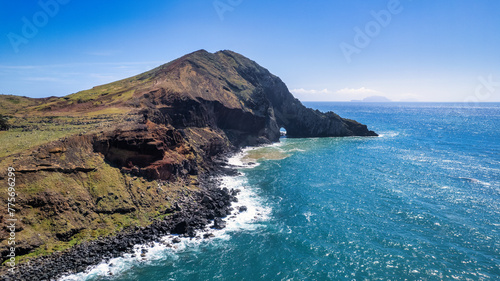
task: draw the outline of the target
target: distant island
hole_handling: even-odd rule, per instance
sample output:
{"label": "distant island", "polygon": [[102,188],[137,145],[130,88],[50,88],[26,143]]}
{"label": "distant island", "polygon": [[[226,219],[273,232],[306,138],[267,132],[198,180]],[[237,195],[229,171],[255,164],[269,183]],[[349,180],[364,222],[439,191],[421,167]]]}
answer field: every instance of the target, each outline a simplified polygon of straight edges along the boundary
{"label": "distant island", "polygon": [[[0,153],[0,167],[4,172],[10,167],[15,170],[17,195],[16,210],[23,219],[17,223],[16,248],[21,268],[15,278],[19,280],[52,279],[69,270],[83,271],[87,266],[97,264],[104,258],[114,257],[131,250],[132,246],[158,240],[161,236],[172,233],[193,237],[197,235],[195,230],[205,227],[224,228],[223,218],[230,214],[236,191],[221,189],[210,177],[222,173],[233,172],[224,168],[225,156],[243,147],[280,141],[280,129],[285,128],[287,137],[378,136],[364,125],[331,112],[324,113],[307,108],[295,99],[281,80],[253,61],[232,51],[210,52],[199,50],[139,75],[62,97],[51,97],[38,99],[9,95],[0,95],[0,115],[8,117],[8,125],[0,135],[3,147]],[[9,231],[3,228],[0,232],[0,241],[2,245],[2,261],[7,260]],[[1,186],[8,186],[7,177],[0,177]],[[0,196],[7,203],[7,195],[4,191]]]}

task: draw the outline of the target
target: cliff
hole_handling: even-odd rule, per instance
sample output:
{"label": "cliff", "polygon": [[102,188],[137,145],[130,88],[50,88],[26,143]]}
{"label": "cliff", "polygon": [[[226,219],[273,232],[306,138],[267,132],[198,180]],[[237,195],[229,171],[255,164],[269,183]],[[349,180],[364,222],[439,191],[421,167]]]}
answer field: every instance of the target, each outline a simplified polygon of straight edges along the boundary
{"label": "cliff", "polygon": [[[45,255],[105,236],[115,235],[129,229],[151,225],[153,221],[161,221],[176,217],[178,221],[164,231],[174,231],[183,225],[181,233],[193,233],[190,227],[199,227],[201,222],[180,221],[178,214],[186,204],[194,211],[192,198],[232,198],[227,190],[214,197],[207,185],[206,177],[221,169],[220,163],[224,154],[248,145],[256,145],[279,141],[281,127],[286,128],[288,137],[377,136],[374,132],[356,121],[341,118],[333,112],[323,113],[305,107],[295,99],[281,80],[253,61],[231,51],[221,51],[214,54],[201,50],[136,76],[59,98],[34,99],[12,96],[0,96],[0,114],[11,116],[12,129],[0,133],[3,148],[0,154],[0,186],[7,186],[7,167],[16,169],[16,216],[19,220],[16,230],[16,248],[18,260]],[[203,225],[215,217],[224,217],[229,210],[227,202],[219,204],[212,202],[209,209],[220,208],[201,219]],[[7,242],[9,230],[4,226],[0,231],[0,239],[3,261],[8,253]],[[0,219],[5,222],[7,211],[4,203],[0,212]],[[1,193],[1,202],[7,202],[7,193]]]}

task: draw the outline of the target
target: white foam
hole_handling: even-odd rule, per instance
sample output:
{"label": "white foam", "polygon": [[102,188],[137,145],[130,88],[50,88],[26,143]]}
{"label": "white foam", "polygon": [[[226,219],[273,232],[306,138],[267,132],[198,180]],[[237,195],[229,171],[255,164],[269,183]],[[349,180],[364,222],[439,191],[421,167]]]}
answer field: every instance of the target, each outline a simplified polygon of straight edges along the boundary
{"label": "white foam", "polygon": [[[267,207],[252,187],[248,185],[244,172],[237,176],[225,176],[220,178],[221,182],[221,188],[236,189],[241,190],[237,196],[238,202],[232,204],[233,210],[231,215],[224,219],[226,222],[226,228],[219,230],[208,228],[198,231],[195,238],[182,237],[175,235],[169,235],[162,237],[159,242],[150,243],[146,245],[134,245],[134,254],[123,254],[123,256],[119,257],[92,267],[85,272],[65,276],[59,279],[61,281],[83,281],[93,279],[99,276],[119,275],[129,270],[135,265],[142,263],[148,264],[161,259],[175,259],[179,258],[177,254],[181,251],[198,247],[203,244],[212,243],[219,240],[227,240],[231,238],[231,233],[239,231],[250,231],[264,226],[261,222],[268,220],[271,212],[271,208]],[[241,160],[246,154],[247,151],[256,148],[248,148],[227,160],[229,165],[248,168],[253,165],[244,164]],[[208,233],[213,234],[212,238],[206,239],[202,239],[203,235]],[[246,211],[239,212],[240,207],[246,206]],[[147,249],[146,253],[142,253],[142,249]],[[177,243],[173,243],[175,239]]]}
{"label": "white foam", "polygon": [[239,153],[238,153],[231,157],[227,160],[228,165],[237,168],[251,168],[256,167],[260,164],[256,163],[251,163],[243,160],[248,153],[249,151],[254,150],[261,147],[250,147],[242,149]]}
{"label": "white foam", "polygon": [[[144,263],[147,264],[153,261],[161,259],[173,254],[175,252],[184,249],[190,245],[195,245],[201,243],[201,239],[180,238],[181,242],[175,244],[171,241],[176,237],[173,234],[162,238],[160,242],[154,242],[144,245],[135,245],[133,249],[134,254],[123,254],[123,256],[111,259],[107,262],[103,262],[95,266],[90,267],[87,271],[62,277],[59,281],[80,281],[89,280],[101,276],[119,275],[133,267],[136,264]],[[148,250],[144,254],[142,253],[143,249]]]}
{"label": "white foam", "polygon": [[386,137],[390,138],[398,136],[401,133],[394,131],[390,131],[386,132],[383,132],[379,134],[379,138],[386,138]]}
{"label": "white foam", "polygon": [[304,152],[307,150],[297,148],[293,148],[293,149],[288,150],[288,152]]}
{"label": "white foam", "polygon": [[306,212],[303,214],[308,222],[312,221],[311,220],[311,218],[314,214],[313,213],[308,211],[309,212]]}
{"label": "white foam", "polygon": [[481,184],[485,186],[491,186],[491,184],[490,183],[478,180],[477,183],[480,184]]}
{"label": "white foam", "polygon": [[235,168],[254,168],[260,165],[261,164],[256,161],[251,161],[245,160],[246,157],[250,151],[271,147],[272,148],[276,148],[280,151],[284,152],[284,150],[280,147],[284,145],[284,142],[275,142],[277,143],[268,144],[257,146],[251,147],[247,147],[241,150],[240,152],[229,158],[227,162],[229,166],[231,166]]}
{"label": "white foam", "polygon": [[486,186],[491,186],[491,184],[487,182],[482,181],[474,178],[462,177],[457,177],[460,179],[473,183],[480,184]]}

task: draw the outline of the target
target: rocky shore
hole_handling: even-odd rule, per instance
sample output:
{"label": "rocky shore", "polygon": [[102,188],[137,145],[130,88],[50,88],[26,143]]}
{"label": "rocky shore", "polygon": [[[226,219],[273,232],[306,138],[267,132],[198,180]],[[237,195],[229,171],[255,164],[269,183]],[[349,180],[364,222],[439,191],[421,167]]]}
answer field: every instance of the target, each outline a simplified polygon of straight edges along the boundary
{"label": "rocky shore", "polygon": [[46,257],[35,258],[17,267],[15,274],[4,272],[2,279],[7,281],[12,280],[34,280],[38,281],[47,280],[54,280],[68,274],[83,272],[90,267],[120,256],[126,253],[133,253],[134,245],[141,245],[158,241],[162,237],[169,234],[173,234],[194,239],[206,239],[210,237],[210,233],[197,234],[197,230],[201,230],[210,227],[216,229],[220,229],[225,227],[224,217],[230,215],[233,210],[230,205],[237,200],[238,190],[220,189],[220,182],[217,178],[222,175],[235,174],[235,170],[220,167],[219,171],[214,175],[202,177],[200,191],[189,194],[178,200],[174,207],[165,211],[166,217],[162,220],[155,220],[151,225],[144,227],[135,227],[125,230],[113,237],[100,238],[94,241],[83,243],[63,252],[59,252]]}
{"label": "rocky shore", "polygon": [[[195,238],[196,230],[211,226],[217,229],[224,228],[223,218],[229,215],[236,193],[222,189],[214,179],[223,169],[225,155],[243,147],[279,142],[281,127],[292,138],[361,136],[378,136],[365,125],[330,112],[323,112],[307,108],[291,94],[281,79],[253,61],[237,53],[227,50],[214,53],[200,50],[136,76],[96,87],[66,96],[41,99],[17,98],[12,96],[0,97],[0,101],[9,106],[0,106],[0,113],[13,115],[15,127],[3,134],[4,138],[25,144],[20,148],[12,146],[0,158],[0,172],[15,168],[16,216],[19,220],[15,230],[15,252],[20,261],[16,275],[2,275],[5,280],[51,280],[63,274],[85,271],[87,267],[131,251],[134,245],[152,242],[167,234],[176,234]],[[10,250],[8,246],[9,230],[4,226],[0,231],[0,253],[4,262]],[[6,173],[0,173],[0,186],[8,186]],[[7,211],[5,203],[0,209],[0,221],[4,221]],[[32,142],[39,133],[47,137],[46,141]],[[0,193],[0,201],[7,202],[7,193]],[[5,265],[0,273],[8,273]]]}

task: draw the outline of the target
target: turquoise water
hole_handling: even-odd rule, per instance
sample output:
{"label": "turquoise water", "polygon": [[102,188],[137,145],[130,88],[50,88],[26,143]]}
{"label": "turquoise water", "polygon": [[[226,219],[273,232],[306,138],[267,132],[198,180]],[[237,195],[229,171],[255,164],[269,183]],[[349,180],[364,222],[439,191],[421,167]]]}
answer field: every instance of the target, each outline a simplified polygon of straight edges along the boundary
{"label": "turquoise water", "polygon": [[[98,280],[456,280],[500,280],[500,103],[472,105],[461,104],[417,103],[400,104],[324,103],[309,103],[305,105],[323,110],[332,110],[344,117],[355,119],[366,124],[382,136],[375,138],[362,138],[282,139],[281,144],[250,152],[253,157],[265,157],[258,161],[259,165],[242,169],[244,176],[228,181],[234,186],[242,186],[252,200],[243,198],[242,202],[257,205],[254,217],[208,241],[186,242],[186,248],[159,250],[146,261],[122,261],[122,265],[112,278],[96,274],[81,279]],[[264,159],[268,153],[273,155],[272,160]],[[273,157],[281,153],[284,157]]]}

